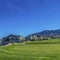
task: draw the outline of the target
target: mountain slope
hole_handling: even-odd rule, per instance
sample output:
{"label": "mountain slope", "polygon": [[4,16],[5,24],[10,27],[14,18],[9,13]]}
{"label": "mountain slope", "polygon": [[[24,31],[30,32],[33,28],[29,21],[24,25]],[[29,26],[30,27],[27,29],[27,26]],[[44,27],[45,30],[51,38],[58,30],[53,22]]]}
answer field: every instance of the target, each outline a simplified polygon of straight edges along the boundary
{"label": "mountain slope", "polygon": [[52,36],[59,37],[60,37],[60,29],[56,29],[58,30],[46,30],[36,33],[32,34],[27,36],[26,39],[32,36],[36,36],[39,37],[43,36],[47,36],[54,37]]}

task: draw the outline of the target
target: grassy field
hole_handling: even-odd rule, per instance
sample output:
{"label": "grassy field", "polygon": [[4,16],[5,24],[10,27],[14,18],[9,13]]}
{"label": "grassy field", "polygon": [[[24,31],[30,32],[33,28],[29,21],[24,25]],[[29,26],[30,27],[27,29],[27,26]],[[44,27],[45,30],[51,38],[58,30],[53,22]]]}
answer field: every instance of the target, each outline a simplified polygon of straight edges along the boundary
{"label": "grassy field", "polygon": [[0,60],[60,60],[60,39],[55,39],[53,40],[47,40],[41,41],[31,42],[23,44],[15,44],[8,46],[0,46]]}

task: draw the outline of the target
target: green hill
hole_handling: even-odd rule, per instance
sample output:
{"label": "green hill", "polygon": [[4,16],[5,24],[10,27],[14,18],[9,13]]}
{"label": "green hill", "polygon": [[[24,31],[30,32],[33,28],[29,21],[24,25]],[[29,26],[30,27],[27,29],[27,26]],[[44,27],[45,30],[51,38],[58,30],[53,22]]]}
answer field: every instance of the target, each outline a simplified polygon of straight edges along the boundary
{"label": "green hill", "polygon": [[31,42],[27,42],[24,44],[14,44],[6,46],[0,46],[0,59],[3,60],[60,60],[60,39],[53,39],[55,40],[51,40],[37,41]]}

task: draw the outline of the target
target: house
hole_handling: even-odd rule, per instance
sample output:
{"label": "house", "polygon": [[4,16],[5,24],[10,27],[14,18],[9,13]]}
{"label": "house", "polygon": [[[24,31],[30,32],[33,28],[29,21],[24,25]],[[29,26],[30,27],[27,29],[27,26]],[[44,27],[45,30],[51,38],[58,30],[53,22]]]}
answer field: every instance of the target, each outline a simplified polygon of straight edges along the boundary
{"label": "house", "polygon": [[22,36],[21,36],[10,34],[10,35],[2,39],[2,45],[5,45],[11,43],[21,43],[25,41],[25,38]]}
{"label": "house", "polygon": [[35,35],[31,35],[31,36],[26,37],[26,40],[35,41],[39,40],[37,39],[39,38]]}

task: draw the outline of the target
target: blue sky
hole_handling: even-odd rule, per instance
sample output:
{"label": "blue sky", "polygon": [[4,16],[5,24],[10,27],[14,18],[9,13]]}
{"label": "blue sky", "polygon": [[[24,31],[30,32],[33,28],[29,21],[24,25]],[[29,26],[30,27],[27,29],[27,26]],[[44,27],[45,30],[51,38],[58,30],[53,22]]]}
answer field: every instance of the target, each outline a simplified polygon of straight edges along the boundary
{"label": "blue sky", "polygon": [[17,34],[25,36],[32,33],[39,32],[43,30],[52,29],[60,29],[60,0],[0,0],[0,37],[13,33],[13,34]]}

